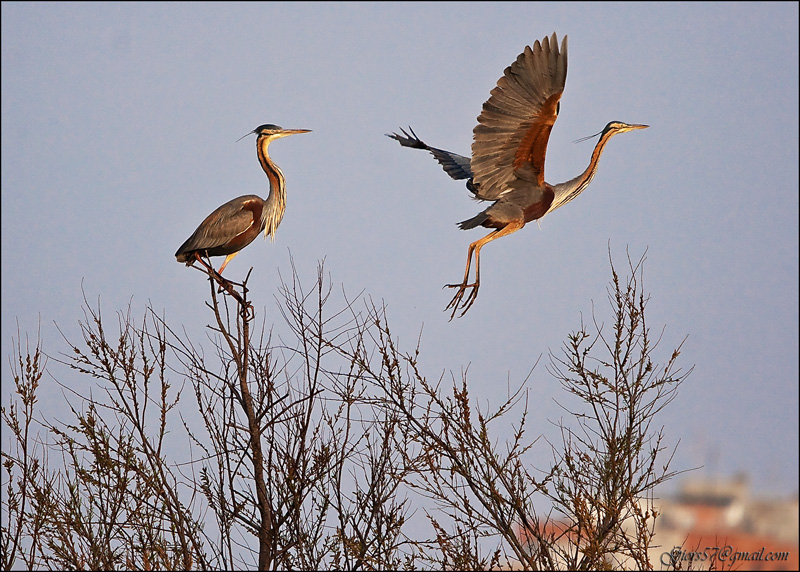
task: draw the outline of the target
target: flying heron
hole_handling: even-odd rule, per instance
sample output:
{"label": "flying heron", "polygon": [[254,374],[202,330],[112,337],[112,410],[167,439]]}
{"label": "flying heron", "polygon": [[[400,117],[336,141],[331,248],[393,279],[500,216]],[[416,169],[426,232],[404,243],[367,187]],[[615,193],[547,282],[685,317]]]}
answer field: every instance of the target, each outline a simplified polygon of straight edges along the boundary
{"label": "flying heron", "polygon": [[270,184],[270,191],[268,197],[264,199],[257,195],[243,195],[224,204],[211,213],[175,253],[178,262],[185,262],[187,266],[192,265],[197,259],[210,273],[215,271],[201,257],[226,256],[218,272],[220,276],[225,267],[242,249],[248,245],[263,231],[265,237],[270,236],[274,239],[274,234],[284,215],[286,203],[285,179],[281,170],[269,157],[268,146],[272,141],[289,135],[311,132],[305,129],[285,129],[273,124],[263,124],[239,139],[251,134],[257,134],[256,145],[258,158]]}
{"label": "flying heron", "polygon": [[[567,67],[567,36],[563,37],[560,49],[555,33],[527,47],[505,71],[483,106],[474,129],[471,158],[429,146],[419,139],[409,126],[409,132],[386,134],[404,146],[430,151],[450,177],[457,180],[468,179],[466,186],[477,200],[493,202],[490,206],[474,217],[457,224],[464,231],[480,226],[495,230],[469,245],[465,274],[462,283],[445,285],[458,290],[446,309],[452,309],[451,320],[460,309],[462,317],[476,300],[480,282],[480,249],[489,242],[519,230],[528,222],[539,219],[577,197],[589,184],[596,172],[600,156],[606,144],[613,135],[649,126],[612,121],[599,133],[600,137],[592,153],[589,165],[584,172],[569,181],[552,185],[544,180],[545,155],[549,136],[559,111],[559,102],[565,86]],[[468,283],[473,253],[475,260],[475,278],[473,283]]]}

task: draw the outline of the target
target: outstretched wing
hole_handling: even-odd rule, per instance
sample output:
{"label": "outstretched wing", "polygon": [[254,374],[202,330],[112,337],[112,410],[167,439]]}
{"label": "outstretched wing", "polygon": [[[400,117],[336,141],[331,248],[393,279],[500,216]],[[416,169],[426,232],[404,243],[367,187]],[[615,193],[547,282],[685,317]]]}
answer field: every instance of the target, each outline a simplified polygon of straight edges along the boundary
{"label": "outstretched wing", "polygon": [[401,128],[402,136],[395,133],[387,134],[387,136],[398,141],[402,146],[430,151],[446,172],[450,177],[456,180],[473,178],[472,171],[470,165],[470,159],[460,155],[436,148],[430,147],[418,138],[411,128],[409,127],[410,134]]}
{"label": "outstretched wing", "polygon": [[565,86],[567,67],[567,36],[563,37],[560,51],[555,32],[551,37],[535,42],[532,47],[527,47],[505,71],[483,107],[473,134],[471,167],[479,198],[495,201],[516,177],[515,170],[520,169],[526,178],[543,186],[545,156],[548,139],[558,113],[558,105]]}

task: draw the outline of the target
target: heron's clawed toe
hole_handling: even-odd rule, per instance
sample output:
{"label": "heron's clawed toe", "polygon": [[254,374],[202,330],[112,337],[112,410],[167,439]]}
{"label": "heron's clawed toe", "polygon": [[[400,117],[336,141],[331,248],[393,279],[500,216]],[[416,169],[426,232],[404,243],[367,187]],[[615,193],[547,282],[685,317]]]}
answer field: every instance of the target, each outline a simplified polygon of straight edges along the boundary
{"label": "heron's clawed toe", "polygon": [[[469,309],[477,298],[479,283],[477,282],[471,284],[464,283],[458,284],[446,284],[445,287],[454,288],[458,288],[457,292],[445,309],[445,311],[452,309],[450,320],[454,318],[457,312],[461,310],[459,317],[463,316]],[[471,289],[469,295],[464,299],[467,289]]]}

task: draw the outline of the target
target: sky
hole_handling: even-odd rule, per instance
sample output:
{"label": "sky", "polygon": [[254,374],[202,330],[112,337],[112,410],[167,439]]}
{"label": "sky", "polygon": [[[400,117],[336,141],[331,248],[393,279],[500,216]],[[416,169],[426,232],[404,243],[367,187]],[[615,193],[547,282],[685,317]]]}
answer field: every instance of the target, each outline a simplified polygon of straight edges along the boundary
{"label": "sky", "polygon": [[[708,477],[749,476],[755,493],[783,495],[798,491],[798,3],[399,3],[2,3],[2,356],[11,358],[14,338],[40,334],[45,351],[55,357],[67,347],[58,330],[77,340],[84,298],[110,317],[130,306],[136,317],[149,305],[202,343],[206,338],[208,285],[200,273],[176,262],[173,254],[211,210],[240,194],[268,194],[268,184],[255,155],[254,136],[236,140],[264,122],[313,131],[274,142],[269,151],[287,178],[287,211],[273,243],[259,237],[224,270],[228,278],[241,279],[252,268],[250,296],[269,324],[281,322],[276,300],[280,278],[290,278],[292,260],[304,286],[311,287],[321,260],[335,289],[383,303],[400,346],[411,350],[420,339],[422,364],[431,380],[467,371],[471,395],[480,404],[498,406],[507,389],[528,377],[533,397],[530,432],[551,432],[562,391],[544,364],[593,313],[608,325],[609,250],[619,271],[646,252],[644,279],[651,331],[665,331],[656,358],[663,362],[684,341],[679,366],[693,371],[658,421],[673,444],[681,440],[672,468]],[[462,279],[468,244],[484,235],[485,229],[462,231],[455,224],[484,209],[426,153],[401,147],[384,135],[409,125],[430,145],[469,156],[476,117],[502,72],[526,46],[553,33],[569,36],[569,68],[558,120],[550,137],[545,174],[549,183],[565,182],[586,168],[594,142],[572,143],[599,131],[613,119],[652,127],[617,136],[608,145],[589,189],[568,205],[483,249],[481,294],[466,316],[451,321],[444,309],[453,293],[442,286]],[[46,413],[63,414],[63,401],[55,388],[41,396]],[[89,385],[50,360],[51,374],[62,382]],[[11,395],[10,369],[2,362],[2,403]]]}

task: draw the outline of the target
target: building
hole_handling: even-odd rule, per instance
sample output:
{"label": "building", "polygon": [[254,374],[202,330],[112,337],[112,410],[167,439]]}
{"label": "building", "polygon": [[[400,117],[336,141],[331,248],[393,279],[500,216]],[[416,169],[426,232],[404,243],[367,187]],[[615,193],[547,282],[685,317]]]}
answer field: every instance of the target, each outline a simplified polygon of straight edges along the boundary
{"label": "building", "polygon": [[654,568],[672,568],[698,570],[798,570],[800,563],[798,548],[800,513],[797,494],[790,498],[751,497],[747,479],[741,475],[730,479],[689,479],[684,481],[676,497],[656,501],[660,515],[656,520],[655,535],[650,555]]}
{"label": "building", "polygon": [[[657,514],[653,536],[648,553],[650,563],[654,570],[798,570],[800,566],[800,554],[798,550],[800,513],[797,494],[787,498],[751,497],[748,480],[741,475],[730,479],[709,479],[697,478],[685,480],[674,497],[656,499],[649,505],[644,499],[640,504],[643,515],[651,505]],[[564,523],[550,521],[544,527],[544,534],[558,539],[557,544],[561,553],[575,555],[577,540]],[[633,568],[633,562],[621,555],[609,558],[609,568]],[[633,520],[622,523],[623,530],[627,530],[629,538],[635,536]]]}

